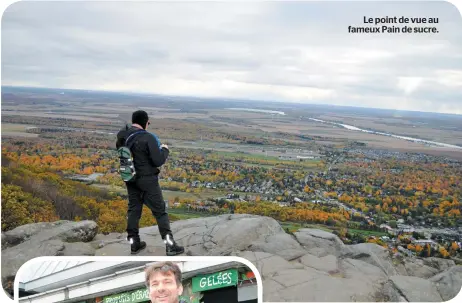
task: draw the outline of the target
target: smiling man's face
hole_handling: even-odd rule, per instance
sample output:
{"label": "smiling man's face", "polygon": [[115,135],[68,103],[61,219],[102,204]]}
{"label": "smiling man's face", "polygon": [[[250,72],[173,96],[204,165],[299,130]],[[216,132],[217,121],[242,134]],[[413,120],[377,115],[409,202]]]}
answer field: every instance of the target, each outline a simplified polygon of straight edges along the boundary
{"label": "smiling man's face", "polygon": [[172,272],[155,272],[151,275],[150,279],[150,283],[149,296],[152,303],[179,303],[179,296],[183,293],[183,288],[181,284],[178,285],[176,281],[175,276]]}

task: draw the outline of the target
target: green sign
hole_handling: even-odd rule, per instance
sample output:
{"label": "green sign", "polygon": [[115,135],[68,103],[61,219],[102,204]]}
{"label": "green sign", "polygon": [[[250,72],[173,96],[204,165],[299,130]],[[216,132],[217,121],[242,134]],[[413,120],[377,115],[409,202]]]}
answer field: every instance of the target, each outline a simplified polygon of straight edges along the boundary
{"label": "green sign", "polygon": [[225,271],[219,272],[213,274],[197,276],[192,279],[192,291],[197,292],[215,289],[237,285],[238,279],[238,273],[237,269],[230,269]]}
{"label": "green sign", "polygon": [[143,288],[134,291],[122,293],[115,295],[107,296],[103,298],[103,303],[134,303],[150,301],[148,292],[147,288]]}

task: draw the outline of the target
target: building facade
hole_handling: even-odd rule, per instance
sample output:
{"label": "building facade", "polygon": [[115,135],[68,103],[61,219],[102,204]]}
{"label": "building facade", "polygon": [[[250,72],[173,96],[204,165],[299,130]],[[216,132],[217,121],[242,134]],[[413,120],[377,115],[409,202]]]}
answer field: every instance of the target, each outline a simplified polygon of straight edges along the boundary
{"label": "building facade", "polygon": [[[47,261],[26,274],[26,278],[22,273],[19,279],[19,303],[145,303],[150,303],[148,291],[145,285],[145,269],[154,262],[115,261],[115,262],[98,261],[80,262],[70,267],[63,266],[62,261]],[[257,281],[254,272],[244,264],[237,262],[209,261],[184,261],[175,263],[181,268],[183,279],[182,283],[184,290],[180,301],[187,303],[210,303],[219,301],[226,303],[257,303],[258,293]],[[59,271],[51,268],[61,268]],[[34,275],[34,271],[40,274]]]}

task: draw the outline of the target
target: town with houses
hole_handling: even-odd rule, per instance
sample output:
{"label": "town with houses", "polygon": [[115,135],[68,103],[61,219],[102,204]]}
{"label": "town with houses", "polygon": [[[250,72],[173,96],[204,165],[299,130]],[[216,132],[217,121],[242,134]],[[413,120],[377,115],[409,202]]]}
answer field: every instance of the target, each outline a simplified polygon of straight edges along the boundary
{"label": "town with houses", "polygon": [[[189,200],[186,204],[179,201],[165,201],[172,208],[185,208],[189,211],[220,213],[231,211],[236,203],[254,203],[258,201],[272,202],[282,207],[292,207],[300,203],[315,204],[321,208],[338,209],[348,212],[355,221],[354,228],[380,232],[380,235],[369,235],[360,239],[356,237],[352,243],[364,241],[374,241],[387,246],[404,255],[416,255],[420,251],[410,250],[409,247],[430,247],[437,252],[442,245],[447,246],[454,243],[461,249],[462,233],[462,227],[459,220],[456,226],[449,226],[440,221],[436,221],[426,216],[393,216],[393,220],[377,220],[376,214],[372,212],[364,212],[360,209],[348,203],[341,202],[342,195],[346,194],[345,190],[341,188],[330,189],[330,194],[334,193],[335,199],[329,195],[329,189],[318,185],[319,180],[358,180],[356,175],[342,172],[336,166],[348,161],[355,161],[363,163],[373,163],[379,159],[392,158],[399,160],[416,161],[427,161],[427,155],[412,154],[408,155],[388,151],[355,149],[341,152],[325,152],[323,158],[329,164],[325,172],[308,172],[302,180],[294,177],[290,169],[286,170],[282,183],[271,179],[250,181],[249,177],[234,181],[204,182],[190,178],[184,178],[168,177],[164,179],[163,190],[179,190],[175,188],[169,188],[169,182],[177,182],[183,184],[192,191],[210,190],[227,194],[206,199]],[[89,184],[96,183],[103,174],[99,173],[94,173],[90,175],[74,175],[68,178]],[[398,167],[380,170],[389,174],[402,174],[403,169]],[[295,154],[287,157],[300,161],[304,161]],[[242,167],[235,165],[235,171],[242,174]],[[233,206],[228,209],[222,208],[225,203]],[[309,191],[304,190],[307,185],[314,187]],[[453,160],[447,159],[442,162],[452,164]],[[182,165],[173,161],[173,168]],[[249,169],[246,173],[250,176],[253,170]],[[363,168],[366,173],[373,168]],[[372,198],[371,193],[365,198]],[[390,193],[385,191],[382,195]],[[356,188],[352,191],[357,193]]]}

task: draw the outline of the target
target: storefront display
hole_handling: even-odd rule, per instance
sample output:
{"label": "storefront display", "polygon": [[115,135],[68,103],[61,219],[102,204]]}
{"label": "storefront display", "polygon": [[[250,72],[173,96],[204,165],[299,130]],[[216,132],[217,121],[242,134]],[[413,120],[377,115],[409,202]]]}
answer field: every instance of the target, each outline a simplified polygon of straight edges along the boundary
{"label": "storefront display", "polygon": [[[37,277],[35,279],[23,281],[20,287],[24,292],[30,292],[28,296],[21,297],[19,303],[64,302],[93,303],[150,303],[149,292],[145,285],[146,270],[153,262],[108,261],[102,262],[91,262],[80,263],[65,270],[58,270],[50,274]],[[180,296],[180,303],[210,303],[219,301],[223,303],[257,303],[258,289],[255,275],[250,268],[238,262],[213,260],[208,262],[197,262],[191,261],[175,262],[181,272],[183,291]],[[61,261],[53,263],[42,263],[46,266],[56,268]]]}
{"label": "storefront display", "polygon": [[[219,301],[223,303],[250,303],[257,302],[257,289],[255,279],[253,272],[245,269],[232,268],[227,270],[206,274],[198,275],[183,281],[183,286],[184,290],[183,294],[180,298],[180,301],[186,303],[210,303]],[[136,290],[111,295],[96,299],[95,303],[150,303],[148,289],[144,287]]]}

